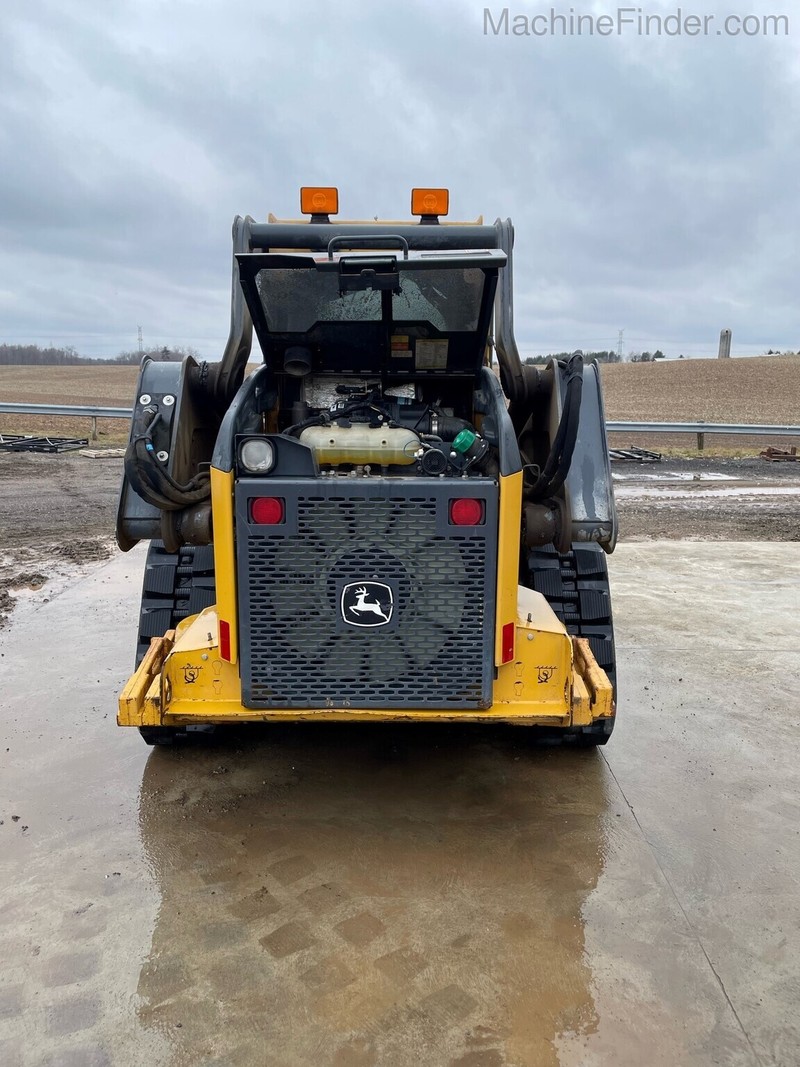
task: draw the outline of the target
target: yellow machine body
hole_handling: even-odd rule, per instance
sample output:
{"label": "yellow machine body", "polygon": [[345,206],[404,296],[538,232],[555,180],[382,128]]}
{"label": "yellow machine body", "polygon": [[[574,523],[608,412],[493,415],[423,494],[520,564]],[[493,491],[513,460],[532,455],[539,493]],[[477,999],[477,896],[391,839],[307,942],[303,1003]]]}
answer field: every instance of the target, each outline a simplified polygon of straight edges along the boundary
{"label": "yellow machine body", "polygon": [[[220,362],[142,362],[116,527],[122,550],[151,538],[140,621],[139,666],[120,695],[118,723],[140,728],[147,743],[169,743],[188,726],[243,722],[321,720],[509,723],[557,728],[588,744],[605,744],[615,720],[613,636],[604,552],[613,551],[617,529],[599,375],[578,353],[543,367],[523,366],[513,332],[512,221],[449,223],[447,189],[413,189],[412,221],[335,221],[339,195],[334,187],[304,187],[300,196],[305,220],[234,218],[230,333]],[[469,609],[449,589],[459,583],[446,554],[407,578],[402,622],[412,650],[376,683],[356,660],[374,647],[387,656],[400,623],[362,642],[348,629],[335,686],[313,685],[331,637],[347,627],[384,625],[345,617],[344,593],[372,580],[392,592],[380,554],[383,528],[374,524],[372,501],[388,502],[404,515],[396,545],[386,554],[402,568],[404,551],[413,556],[415,537],[447,543],[471,561]],[[355,502],[368,501],[369,522],[352,524],[344,540],[352,560],[340,573],[325,571],[326,538],[336,541],[329,503],[351,516]],[[431,661],[418,656],[430,618],[449,636]],[[300,525],[298,500],[320,500],[318,525]],[[254,333],[258,338],[264,363],[246,374]],[[350,612],[375,610],[390,625],[378,602],[350,604]],[[292,547],[291,567],[274,548],[283,536]],[[309,587],[328,581],[328,609]],[[340,608],[332,619],[330,589],[336,585]],[[480,520],[460,507],[478,502]],[[254,683],[253,659],[263,672]]]}
{"label": "yellow machine body", "polygon": [[[149,650],[120,696],[118,724],[137,727],[304,720],[339,721],[498,722],[566,728],[587,725],[614,716],[613,687],[597,663],[586,639],[571,637],[541,594],[518,585],[521,474],[500,479],[500,496],[497,597],[496,670],[491,707],[475,710],[393,708],[389,709],[328,706],[312,709],[254,709],[243,706],[239,672],[233,502],[233,473],[212,469],[212,488],[217,604],[183,621],[177,628],[152,641]],[[513,657],[503,663],[503,626],[514,625]],[[220,620],[226,623],[230,637],[226,659],[220,652]]]}
{"label": "yellow machine body", "polygon": [[118,723],[125,726],[173,726],[210,723],[318,720],[459,722],[500,722],[557,727],[583,726],[613,715],[612,689],[607,677],[598,666],[585,639],[570,637],[540,594],[521,588],[515,629],[516,651],[514,659],[498,669],[492,707],[479,710],[433,710],[324,707],[317,709],[249,709],[242,704],[240,681],[236,665],[220,658],[217,609],[209,608],[151,643],[149,651],[120,696]]}

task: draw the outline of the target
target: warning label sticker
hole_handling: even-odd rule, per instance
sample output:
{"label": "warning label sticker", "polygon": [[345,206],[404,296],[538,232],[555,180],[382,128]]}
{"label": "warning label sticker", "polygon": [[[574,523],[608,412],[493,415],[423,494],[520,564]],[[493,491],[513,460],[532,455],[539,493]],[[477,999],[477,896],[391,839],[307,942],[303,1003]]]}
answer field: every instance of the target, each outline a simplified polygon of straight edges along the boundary
{"label": "warning label sticker", "polygon": [[447,364],[449,341],[445,340],[417,340],[416,347],[416,369],[428,369],[441,370],[446,369]]}
{"label": "warning label sticker", "polygon": [[402,335],[396,334],[391,336],[390,340],[391,344],[391,356],[394,358],[411,358],[413,354],[410,347],[410,339],[408,335]]}

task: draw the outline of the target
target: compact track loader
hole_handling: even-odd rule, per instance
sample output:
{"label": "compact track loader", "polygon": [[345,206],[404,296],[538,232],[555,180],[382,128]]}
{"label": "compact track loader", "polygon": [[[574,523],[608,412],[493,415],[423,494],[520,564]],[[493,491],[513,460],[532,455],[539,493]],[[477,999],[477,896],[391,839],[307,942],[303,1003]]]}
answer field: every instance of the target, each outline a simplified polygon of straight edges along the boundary
{"label": "compact track loader", "polygon": [[[447,224],[447,190],[413,190],[411,222],[336,222],[338,192],[314,188],[300,193],[304,221],[234,219],[231,331],[221,362],[142,362],[117,520],[117,540],[123,551],[150,539],[142,598],[138,667],[120,697],[118,723],[138,727],[148,744],[171,743],[185,732],[225,723],[291,720],[502,722],[542,729],[586,746],[606,743],[616,717],[614,645],[605,554],[614,550],[617,529],[598,369],[579,354],[543,367],[522,365],[513,333],[511,222]],[[254,327],[263,363],[247,374]]]}

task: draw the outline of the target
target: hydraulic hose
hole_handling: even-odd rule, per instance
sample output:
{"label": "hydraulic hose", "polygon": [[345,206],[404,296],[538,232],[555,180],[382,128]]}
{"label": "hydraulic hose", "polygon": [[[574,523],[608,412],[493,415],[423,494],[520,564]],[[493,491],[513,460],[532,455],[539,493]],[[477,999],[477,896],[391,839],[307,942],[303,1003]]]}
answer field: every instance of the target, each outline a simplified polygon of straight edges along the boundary
{"label": "hydraulic hose", "polygon": [[328,424],[331,420],[327,414],[310,417],[302,421],[287,427],[283,432],[284,436],[295,437],[299,437],[302,431],[308,427],[324,425]]}
{"label": "hydraulic hose", "polygon": [[578,433],[583,382],[583,354],[578,351],[573,354],[565,365],[566,375],[566,384],[563,410],[550,453],[535,482],[526,488],[525,495],[527,499],[538,500],[553,496],[563,486],[571,464]]}
{"label": "hydraulic hose", "polygon": [[160,413],[151,408],[144,411],[142,429],[130,442],[127,448],[124,463],[126,475],[135,492],[147,502],[161,510],[176,511],[206,500],[210,495],[210,476],[206,473],[198,474],[184,485],[174,479],[156,458],[152,437],[153,431],[161,417]]}

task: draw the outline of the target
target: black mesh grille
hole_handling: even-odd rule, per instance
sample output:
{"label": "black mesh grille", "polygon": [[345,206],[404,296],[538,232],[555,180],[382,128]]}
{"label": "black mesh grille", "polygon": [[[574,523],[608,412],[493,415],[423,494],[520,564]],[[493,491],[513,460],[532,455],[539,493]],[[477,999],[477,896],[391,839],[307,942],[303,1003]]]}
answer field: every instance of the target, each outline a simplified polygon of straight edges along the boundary
{"label": "black mesh grille", "polygon": [[[466,533],[443,523],[447,502],[439,487],[427,494],[376,496],[298,494],[295,483],[293,522],[285,534],[250,530],[245,543],[240,542],[240,625],[243,633],[242,678],[246,703],[253,707],[482,707],[491,702],[493,640],[483,638],[494,627],[494,522]],[[391,624],[374,628],[349,627],[342,620],[342,590],[347,583],[383,582],[393,590],[394,604]],[[488,519],[495,511],[493,495]]]}

